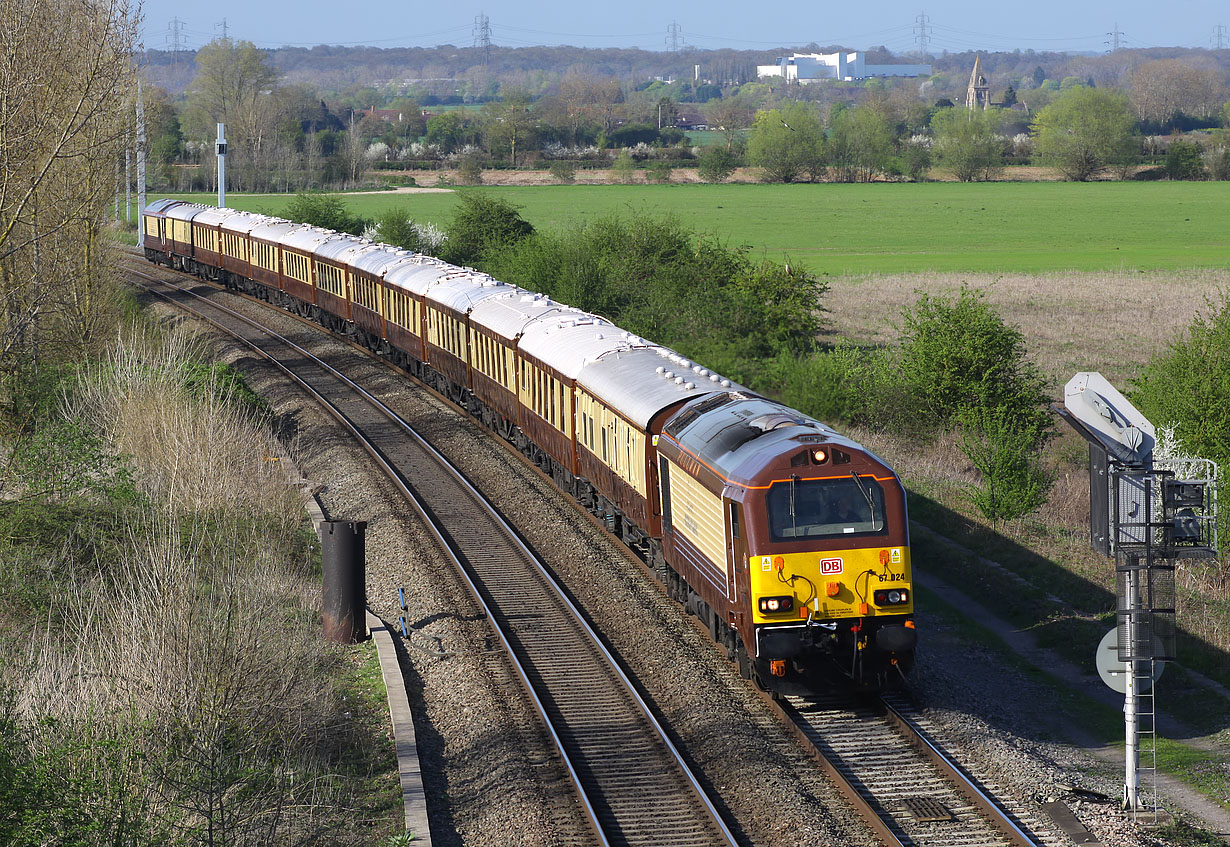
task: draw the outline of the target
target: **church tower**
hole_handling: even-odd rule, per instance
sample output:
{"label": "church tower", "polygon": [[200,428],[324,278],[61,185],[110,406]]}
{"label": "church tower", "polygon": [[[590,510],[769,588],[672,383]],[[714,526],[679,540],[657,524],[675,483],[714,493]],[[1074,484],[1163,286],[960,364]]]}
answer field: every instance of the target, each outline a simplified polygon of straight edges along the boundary
{"label": "church tower", "polygon": [[966,107],[971,110],[978,108],[986,110],[989,106],[989,86],[986,78],[982,73],[980,56],[976,56],[975,62],[967,91]]}

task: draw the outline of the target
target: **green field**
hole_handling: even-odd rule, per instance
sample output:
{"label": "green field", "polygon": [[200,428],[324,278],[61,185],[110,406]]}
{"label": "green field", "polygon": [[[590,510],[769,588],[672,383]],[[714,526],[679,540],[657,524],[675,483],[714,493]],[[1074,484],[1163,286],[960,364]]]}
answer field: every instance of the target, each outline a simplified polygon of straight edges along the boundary
{"label": "green field", "polygon": [[[521,207],[523,216],[538,228],[557,228],[600,215],[633,209],[672,214],[688,226],[808,267],[817,272],[837,275],[937,271],[978,272],[1033,272],[1067,270],[1171,270],[1230,267],[1230,185],[1221,182],[1095,183],[1027,183],[818,184],[782,185],[730,184],[492,187],[473,189],[502,196]],[[457,199],[452,193],[410,194],[377,193],[345,195],[352,210],[369,217],[394,204],[407,210],[414,218],[445,224]],[[228,195],[228,206],[277,214],[290,201],[288,195]],[[202,202],[214,202],[212,195],[191,195]]]}

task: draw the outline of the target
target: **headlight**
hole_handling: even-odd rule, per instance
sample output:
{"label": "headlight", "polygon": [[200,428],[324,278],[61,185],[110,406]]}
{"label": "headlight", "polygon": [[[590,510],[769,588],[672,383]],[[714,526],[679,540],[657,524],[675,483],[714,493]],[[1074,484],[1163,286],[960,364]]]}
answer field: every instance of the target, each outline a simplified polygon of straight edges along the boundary
{"label": "headlight", "polygon": [[907,604],[909,601],[909,591],[906,589],[882,589],[874,592],[874,601],[877,606],[890,606]]}
{"label": "headlight", "polygon": [[761,597],[758,602],[759,611],[763,614],[778,614],[792,611],[794,606],[794,597],[791,595],[783,596]]}

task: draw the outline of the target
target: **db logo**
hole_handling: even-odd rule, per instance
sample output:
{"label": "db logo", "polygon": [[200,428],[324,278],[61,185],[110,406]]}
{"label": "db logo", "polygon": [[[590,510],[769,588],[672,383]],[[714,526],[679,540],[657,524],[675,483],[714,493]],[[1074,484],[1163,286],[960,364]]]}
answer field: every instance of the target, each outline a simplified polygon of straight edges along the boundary
{"label": "db logo", "polygon": [[820,569],[822,574],[829,575],[842,573],[843,569],[843,560],[840,558],[832,558],[828,559],[822,559],[820,563]]}

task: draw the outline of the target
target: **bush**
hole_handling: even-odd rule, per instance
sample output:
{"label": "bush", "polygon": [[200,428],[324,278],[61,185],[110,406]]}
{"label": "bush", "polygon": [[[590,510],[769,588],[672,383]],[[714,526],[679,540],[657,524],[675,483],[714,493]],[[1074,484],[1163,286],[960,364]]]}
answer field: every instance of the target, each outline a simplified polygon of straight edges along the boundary
{"label": "bush", "polygon": [[521,217],[516,207],[506,200],[481,193],[464,192],[459,195],[459,202],[447,231],[447,239],[440,251],[440,259],[458,265],[479,265],[490,252],[513,244],[533,234],[535,229]]}
{"label": "bush", "polygon": [[575,182],[576,170],[575,163],[565,160],[556,160],[551,163],[548,170],[552,177],[558,182],[564,184],[570,184]]}
{"label": "bush", "polygon": [[856,423],[862,416],[866,371],[866,354],[853,346],[842,344],[829,351],[816,352],[807,357],[781,356],[774,362],[776,372],[774,382],[777,386],[782,402],[831,425]]}
{"label": "bush", "polygon": [[1168,177],[1173,180],[1202,180],[1204,176],[1203,151],[1201,146],[1191,141],[1177,140],[1170,145],[1166,155],[1165,168]]}
{"label": "bush", "polygon": [[612,178],[619,183],[629,184],[635,181],[636,173],[636,165],[630,154],[627,150],[623,150],[612,164],[610,170]]}
{"label": "bush", "polygon": [[1206,314],[1198,314],[1184,335],[1170,343],[1167,350],[1152,359],[1133,383],[1131,399],[1153,424],[1173,426],[1177,437],[1187,450],[1222,464],[1230,461],[1230,294],[1223,294],[1220,304],[1208,303]]}
{"label": "bush", "polygon": [[964,287],[954,300],[923,294],[913,309],[905,311],[903,340],[900,352],[900,373],[917,419],[915,426],[960,427],[960,447],[981,475],[980,483],[970,492],[971,500],[988,519],[998,521],[1020,517],[1043,504],[1051,483],[1040,462],[1040,450],[1051,431],[1041,373],[1026,357],[1022,333],[1004,323],[1001,317],[977,294]]}
{"label": "bush", "polygon": [[648,181],[656,183],[666,183],[670,181],[672,170],[670,163],[663,161],[655,160],[648,163],[645,169],[646,170]]}
{"label": "bush", "polygon": [[364,233],[369,238],[400,248],[430,255],[436,255],[442,247],[444,240],[443,233],[430,224],[421,224],[414,222],[402,209],[390,208],[376,217],[373,227]]}
{"label": "bush", "polygon": [[903,379],[917,399],[916,413],[936,427],[950,425],[969,410],[1004,409],[1024,417],[1046,417],[1043,379],[1036,366],[1026,358],[1022,332],[1007,325],[980,294],[964,287],[954,300],[922,293],[914,308],[905,310],[900,366]]}
{"label": "bush", "polygon": [[1210,179],[1222,181],[1230,180],[1230,146],[1217,145],[1204,152],[1204,160]]}
{"label": "bush", "polygon": [[741,382],[764,370],[768,361],[782,354],[798,358],[814,351],[819,322],[819,300],[828,285],[810,274],[754,257],[749,247],[729,247],[710,237],[696,235],[671,218],[632,213],[599,217],[565,232],[534,235],[496,253],[486,268],[501,279],[607,317],[628,330],[671,347]]}
{"label": "bush", "polygon": [[1024,420],[1010,410],[1002,409],[972,410],[963,415],[960,443],[961,449],[980,474],[980,482],[969,491],[969,498],[985,517],[994,521],[1012,520],[1030,513],[1045,502],[1053,478],[1042,464],[1040,447],[1047,435],[1039,420]]}
{"label": "bush", "polygon": [[700,155],[698,161],[698,176],[707,183],[718,183],[725,182],[734,172],[738,165],[739,159],[737,155],[721,146],[714,146],[705,149]]}
{"label": "bush", "polygon": [[458,181],[463,185],[473,186],[482,184],[482,161],[478,154],[471,153],[461,158],[457,171]]}
{"label": "bush", "polygon": [[288,219],[299,222],[355,235],[360,235],[368,223],[365,219],[350,212],[342,199],[333,195],[313,193],[300,193],[288,204],[285,214]]}

